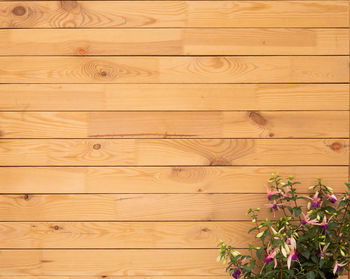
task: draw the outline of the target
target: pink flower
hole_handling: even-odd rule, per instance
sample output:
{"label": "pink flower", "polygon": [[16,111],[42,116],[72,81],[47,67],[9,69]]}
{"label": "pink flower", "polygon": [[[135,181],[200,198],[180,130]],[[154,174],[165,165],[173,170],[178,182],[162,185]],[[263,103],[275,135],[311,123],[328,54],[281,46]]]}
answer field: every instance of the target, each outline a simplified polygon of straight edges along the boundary
{"label": "pink flower", "polygon": [[271,208],[273,210],[274,214],[275,217],[275,211],[279,210],[278,206],[282,206],[281,202],[280,204],[275,203],[277,202],[276,201],[275,199],[272,204],[266,204],[266,207]]}
{"label": "pink flower", "polygon": [[279,193],[284,197],[289,197],[290,195],[290,191],[289,187],[287,187],[283,190],[285,191],[279,190]]}
{"label": "pink flower", "polygon": [[292,247],[295,249],[296,249],[296,239],[295,241],[293,234],[287,241],[290,245]]}
{"label": "pink flower", "polygon": [[323,259],[326,254],[326,256],[330,256],[333,254],[329,253],[326,253],[327,248],[329,247],[330,243],[329,243],[322,248],[319,243],[319,247],[320,251],[318,255],[321,259]]}
{"label": "pink flower", "polygon": [[304,217],[304,220],[302,221],[302,225],[310,224],[311,225],[317,224],[319,222],[315,219],[311,220],[309,218],[309,214],[305,215],[306,214],[302,213]]}
{"label": "pink flower", "polygon": [[266,251],[267,252],[267,256],[264,261],[265,263],[269,263],[273,258],[275,264],[274,267],[275,269],[277,266],[277,258],[276,260],[277,251],[273,250],[275,249],[270,249],[269,246]]}
{"label": "pink flower", "polygon": [[279,194],[279,191],[274,190],[276,191],[271,191],[268,187],[267,185],[266,187],[266,191],[268,196],[268,200],[271,200],[272,196],[275,195]]}
{"label": "pink flower", "polygon": [[324,216],[322,223],[318,223],[314,225],[324,226],[323,227],[326,232],[328,229],[328,223],[333,217],[333,216],[329,218],[328,222],[327,219],[327,218],[328,217]]}
{"label": "pink flower", "polygon": [[328,193],[327,198],[330,202],[335,203],[337,202],[337,197],[333,194],[329,195]]}
{"label": "pink flower", "polygon": [[294,261],[298,259],[298,257],[295,251],[295,247],[294,249],[293,245],[288,246],[290,247],[290,253],[288,257],[287,262],[288,269],[290,269],[291,264],[292,260]]}
{"label": "pink flower", "polygon": [[335,274],[340,271],[341,267],[345,266],[347,264],[345,263],[339,263],[336,261],[334,265],[333,272],[333,274]]}
{"label": "pink flower", "polygon": [[312,204],[313,208],[317,208],[318,207],[321,200],[322,199],[318,198],[318,196],[319,192],[316,192],[313,197],[314,198],[306,197],[312,201]]}

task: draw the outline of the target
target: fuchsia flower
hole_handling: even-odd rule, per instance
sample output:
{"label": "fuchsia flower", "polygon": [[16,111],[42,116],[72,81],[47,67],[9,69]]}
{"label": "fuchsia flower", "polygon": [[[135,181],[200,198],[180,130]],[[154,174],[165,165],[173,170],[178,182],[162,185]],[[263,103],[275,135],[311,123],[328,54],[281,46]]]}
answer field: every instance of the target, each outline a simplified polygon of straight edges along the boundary
{"label": "fuchsia flower", "polygon": [[330,202],[335,203],[337,202],[337,197],[333,194],[329,195],[328,193],[327,198]]}
{"label": "fuchsia flower", "polygon": [[327,222],[327,218],[328,217],[324,216],[322,223],[316,223],[315,225],[323,226],[324,230],[326,231],[328,230],[328,226],[327,226],[329,221],[335,216],[330,217],[328,221]]}
{"label": "fuchsia flower", "polygon": [[[240,277],[241,273],[241,269],[239,267],[232,275],[233,278],[238,279]],[[236,265],[232,264],[231,267],[232,269],[236,269],[237,267]]]}
{"label": "fuchsia flower", "polygon": [[298,257],[296,251],[296,242],[293,236],[291,236],[287,241],[290,245],[287,246],[290,248],[290,252],[288,257],[287,262],[288,269],[290,269],[291,264],[292,260],[294,261],[298,259]]}
{"label": "fuchsia flower", "polygon": [[278,206],[281,206],[283,204],[277,204],[275,200],[274,200],[272,204],[266,204],[267,207],[273,209],[274,210],[278,210]]}
{"label": "fuchsia flower", "polygon": [[266,191],[268,196],[268,200],[271,200],[272,196],[275,195],[279,194],[279,191],[275,190],[276,191],[271,191],[268,187],[267,185],[266,187]]}
{"label": "fuchsia flower", "polygon": [[318,207],[321,200],[322,199],[318,198],[318,196],[319,192],[316,192],[313,197],[314,198],[306,197],[312,201],[312,204],[313,208],[317,208]]}
{"label": "fuchsia flower", "polygon": [[275,211],[279,210],[278,206],[282,206],[284,204],[279,203],[281,204],[277,204],[277,203],[275,199],[272,204],[266,204],[266,207],[271,208],[273,210],[274,214],[275,217]]}
{"label": "fuchsia flower", "polygon": [[304,220],[302,221],[302,225],[310,224],[311,225],[317,224],[319,222],[315,219],[311,220],[309,218],[309,214],[305,215],[306,214],[302,213],[304,217]]}
{"label": "fuchsia flower", "polygon": [[326,254],[326,256],[330,256],[332,255],[331,253],[327,253],[326,251],[330,244],[329,242],[327,245],[326,245],[322,248],[319,243],[319,247],[320,251],[318,255],[321,259],[323,259]]}
{"label": "fuchsia flower", "polygon": [[233,278],[238,279],[240,276],[242,272],[241,273],[241,269],[237,269],[232,275]]}
{"label": "fuchsia flower", "polygon": [[[238,279],[240,276],[242,272],[242,270],[235,265],[233,263],[231,266],[232,269],[237,269],[232,275],[233,278]],[[246,258],[244,258],[241,262],[242,267],[244,264],[245,266],[246,260]]]}
{"label": "fuchsia flower", "polygon": [[267,252],[267,256],[264,261],[265,263],[269,263],[273,258],[275,264],[274,267],[275,269],[277,266],[277,258],[276,260],[277,251],[273,250],[275,249],[270,249],[269,246],[266,251]]}
{"label": "fuchsia flower", "polygon": [[280,190],[279,191],[280,194],[284,197],[289,197],[290,195],[290,188],[288,187],[286,187],[284,191]]}
{"label": "fuchsia flower", "polygon": [[290,250],[290,253],[287,260],[288,269],[290,269],[291,264],[292,260],[294,261],[298,259],[298,257],[294,248],[295,247],[289,246]]}
{"label": "fuchsia flower", "polygon": [[334,265],[333,272],[333,274],[335,274],[340,271],[341,267],[345,266],[347,264],[345,263],[339,263],[336,261]]}

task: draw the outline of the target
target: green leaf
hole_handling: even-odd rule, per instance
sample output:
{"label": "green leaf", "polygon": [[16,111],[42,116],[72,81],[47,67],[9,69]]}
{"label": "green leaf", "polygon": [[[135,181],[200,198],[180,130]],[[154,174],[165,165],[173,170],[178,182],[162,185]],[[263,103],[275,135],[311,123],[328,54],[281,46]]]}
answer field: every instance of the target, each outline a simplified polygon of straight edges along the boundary
{"label": "green leaf", "polygon": [[259,258],[257,259],[261,259],[262,254],[263,250],[264,249],[259,249],[257,250],[256,251],[256,256]]}
{"label": "green leaf", "polygon": [[319,275],[320,275],[322,279],[328,279],[324,276],[326,275],[320,270],[319,271]]}
{"label": "green leaf", "polygon": [[315,279],[315,273],[313,271],[309,271],[307,274],[307,279]]}
{"label": "green leaf", "polygon": [[296,207],[294,208],[295,216],[298,217],[301,215],[302,211],[300,207]]}
{"label": "green leaf", "polygon": [[330,206],[326,206],[328,207],[324,207],[326,208],[324,209],[330,213],[336,213],[337,212],[336,209]]}
{"label": "green leaf", "polygon": [[310,257],[310,251],[308,250],[304,250],[304,251],[300,253],[307,259],[311,258]]}
{"label": "green leaf", "polygon": [[256,230],[256,227],[251,228],[248,232],[249,233],[250,233],[255,230]]}

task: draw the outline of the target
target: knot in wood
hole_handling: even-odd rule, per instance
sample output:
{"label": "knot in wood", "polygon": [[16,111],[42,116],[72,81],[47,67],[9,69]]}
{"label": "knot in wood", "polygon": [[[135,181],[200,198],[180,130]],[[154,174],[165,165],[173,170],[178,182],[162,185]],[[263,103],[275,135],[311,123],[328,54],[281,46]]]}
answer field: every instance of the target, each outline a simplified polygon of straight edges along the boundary
{"label": "knot in wood", "polygon": [[261,126],[263,126],[267,124],[267,120],[259,113],[254,111],[250,111],[252,112],[249,112],[249,118],[257,124]]}
{"label": "knot in wood", "polygon": [[79,47],[78,52],[80,55],[85,55],[86,54],[86,50],[82,48],[80,48]]}
{"label": "knot in wood", "polygon": [[98,150],[101,148],[101,144],[94,144],[93,147],[93,149]]}
{"label": "knot in wood", "polygon": [[341,149],[342,147],[341,143],[337,142],[333,142],[335,143],[332,143],[330,147],[331,147],[332,150],[337,151]]}
{"label": "knot in wood", "polygon": [[61,5],[62,9],[64,9],[66,11],[70,11],[78,7],[78,5],[79,5],[77,1],[61,1]]}
{"label": "knot in wood", "polygon": [[26,9],[22,6],[16,6],[12,11],[13,14],[17,16],[22,16],[26,13]]}

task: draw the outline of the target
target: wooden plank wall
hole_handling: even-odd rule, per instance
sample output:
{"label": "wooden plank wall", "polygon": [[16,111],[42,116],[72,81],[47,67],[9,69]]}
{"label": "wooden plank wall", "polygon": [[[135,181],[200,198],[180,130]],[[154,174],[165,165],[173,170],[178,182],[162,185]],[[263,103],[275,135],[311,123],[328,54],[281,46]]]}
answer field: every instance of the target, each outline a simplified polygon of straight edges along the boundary
{"label": "wooden plank wall", "polygon": [[241,249],[249,243],[246,209],[265,204],[264,183],[271,173],[292,174],[305,183],[299,187],[303,192],[319,176],[340,192],[349,175],[349,1],[312,0],[164,1],[0,1],[0,279],[95,279],[99,278],[158,279],[226,279],[223,265],[216,263],[218,240],[222,239]]}

